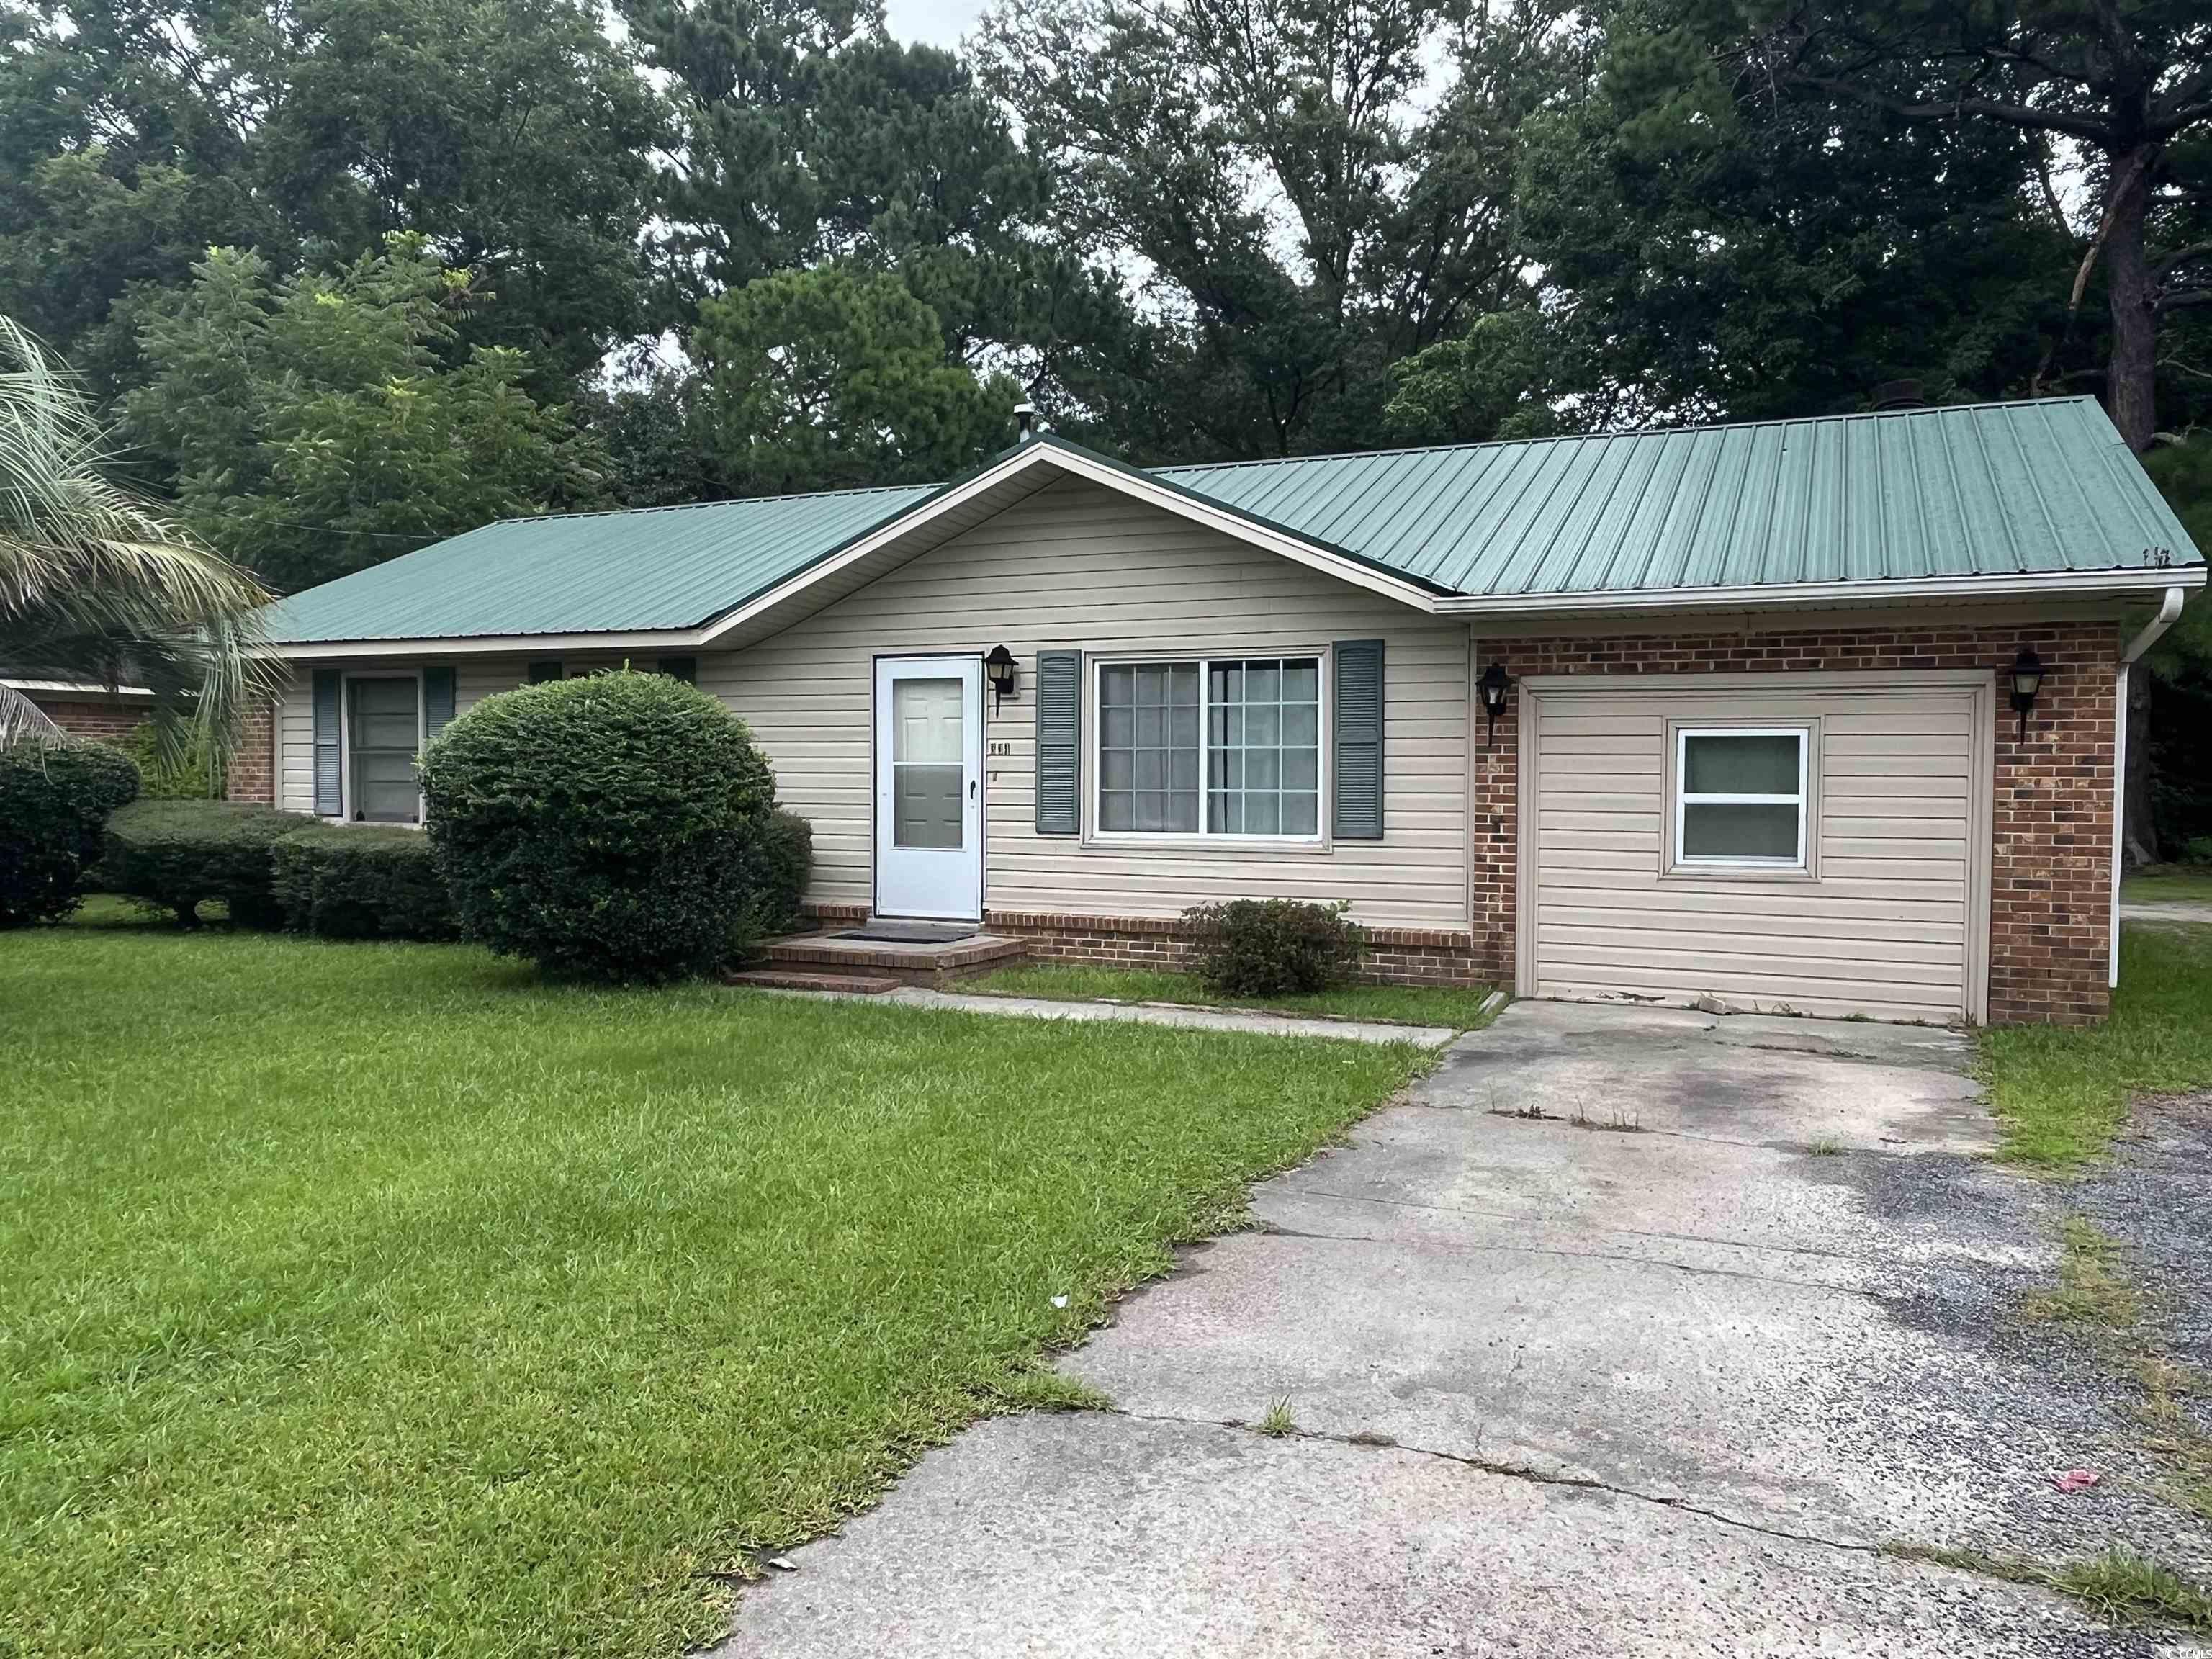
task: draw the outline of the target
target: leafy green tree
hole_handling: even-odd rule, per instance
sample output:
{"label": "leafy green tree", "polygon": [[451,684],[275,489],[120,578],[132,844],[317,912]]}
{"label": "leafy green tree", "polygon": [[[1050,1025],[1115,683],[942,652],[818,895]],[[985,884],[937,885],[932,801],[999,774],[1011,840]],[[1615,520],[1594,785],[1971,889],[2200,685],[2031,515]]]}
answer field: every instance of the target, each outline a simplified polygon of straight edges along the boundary
{"label": "leafy green tree", "polygon": [[505,343],[530,350],[541,390],[651,322],[640,238],[656,192],[651,157],[668,139],[665,108],[630,56],[599,27],[597,9],[576,0],[107,0],[0,11],[0,307],[65,345],[104,394],[129,384],[149,294],[183,287],[210,246],[252,247],[279,271],[344,263],[376,250],[387,232],[418,231],[501,296],[501,306],[462,319],[455,344]]}
{"label": "leafy green tree", "polygon": [[[1455,332],[1468,314],[1506,305],[1522,288],[1507,191],[1518,123],[1558,89],[1573,36],[1563,7],[1528,0],[1463,10],[1438,0],[1399,0],[1379,7],[1347,0],[1164,0],[1128,6],[1102,0],[1006,0],[988,25],[983,44],[988,76],[1071,177],[1060,218],[1071,241],[1101,260],[1133,252],[1147,272],[1139,297],[1162,337],[1150,354],[1168,447],[1186,455],[1277,453],[1374,441],[1395,359]],[[1449,64],[1447,89],[1425,116],[1416,99],[1437,58]]]}
{"label": "leafy green tree", "polygon": [[1682,418],[1769,418],[1857,409],[1881,380],[1915,377],[1933,398],[1990,397],[2028,390],[2058,314],[2048,283],[2067,258],[2064,234],[2027,196],[2031,152],[2016,133],[1920,126],[1861,104],[1739,95],[1714,58],[1661,6],[1638,3],[1609,13],[1599,74],[1589,94],[1535,117],[1524,127],[1516,191],[1525,257],[1541,270],[1545,349],[1523,331],[1512,367],[1540,375],[1541,396],[1582,425],[1609,425]]}
{"label": "leafy green tree", "polygon": [[[141,684],[153,690],[165,757],[172,761],[222,745],[241,709],[266,686],[255,648],[258,611],[268,597],[248,575],[210,551],[148,501],[118,485],[108,474],[110,443],[82,390],[19,325],[0,318],[0,660],[15,675],[107,684]],[[20,740],[57,742],[62,734],[25,696],[0,684],[0,749]]]}
{"label": "leafy green tree", "polygon": [[1011,441],[1018,386],[1002,375],[983,381],[945,355],[937,317],[895,276],[832,264],[763,278],[705,302],[695,342],[704,379],[700,410],[725,486],[733,494],[751,495],[945,478],[978,464]]}
{"label": "leafy green tree", "polygon": [[333,274],[277,279],[258,254],[217,249],[196,268],[192,286],[151,313],[141,334],[148,380],[126,401],[129,429],[177,478],[179,516],[281,592],[327,580],[499,517],[599,504],[601,461],[564,406],[539,404],[526,388],[526,360],[509,347],[475,346],[457,366],[443,360],[477,295],[471,273],[441,264],[419,237],[392,236],[385,250]]}
{"label": "leafy green tree", "polygon": [[1998,128],[2042,146],[2075,145],[2091,163],[2095,222],[2075,269],[2068,307],[2079,308],[2092,272],[2102,273],[2109,327],[2104,378],[2106,405],[2124,436],[2140,453],[2156,434],[2160,330],[2185,311],[2212,304],[2212,239],[2201,235],[2207,177],[2198,142],[2212,127],[2212,35],[2201,0],[1980,0],[1935,4],[1921,0],[1754,0],[1727,7],[1720,39],[1747,80],[1863,105],[1901,122],[1936,128]]}

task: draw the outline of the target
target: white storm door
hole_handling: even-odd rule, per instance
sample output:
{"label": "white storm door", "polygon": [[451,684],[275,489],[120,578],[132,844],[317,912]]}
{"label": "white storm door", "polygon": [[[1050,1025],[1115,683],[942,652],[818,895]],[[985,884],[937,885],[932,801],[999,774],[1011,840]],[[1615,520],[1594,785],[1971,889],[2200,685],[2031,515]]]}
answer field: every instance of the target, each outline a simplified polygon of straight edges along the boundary
{"label": "white storm door", "polygon": [[878,659],[875,683],[876,850],[875,911],[885,916],[977,921],[981,917],[983,834],[981,667],[978,658]]}

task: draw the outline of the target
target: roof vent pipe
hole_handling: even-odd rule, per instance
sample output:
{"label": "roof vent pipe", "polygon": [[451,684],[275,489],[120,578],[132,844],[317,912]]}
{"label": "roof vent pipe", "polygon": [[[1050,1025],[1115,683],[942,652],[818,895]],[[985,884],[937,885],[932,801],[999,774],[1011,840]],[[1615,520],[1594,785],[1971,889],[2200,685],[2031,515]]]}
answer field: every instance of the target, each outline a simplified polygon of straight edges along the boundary
{"label": "roof vent pipe", "polygon": [[1877,412],[1924,408],[1928,406],[1920,380],[1914,379],[1900,379],[1878,383],[1871,392],[1872,409]]}
{"label": "roof vent pipe", "polygon": [[1013,411],[1018,422],[1018,441],[1026,442],[1035,435],[1036,406],[1031,402],[1023,401],[1014,405]]}

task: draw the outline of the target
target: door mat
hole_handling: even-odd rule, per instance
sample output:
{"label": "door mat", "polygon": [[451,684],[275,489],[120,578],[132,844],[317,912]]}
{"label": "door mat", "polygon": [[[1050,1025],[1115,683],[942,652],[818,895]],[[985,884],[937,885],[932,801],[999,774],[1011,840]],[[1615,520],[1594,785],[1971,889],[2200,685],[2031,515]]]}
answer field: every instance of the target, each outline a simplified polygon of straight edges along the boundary
{"label": "door mat", "polygon": [[837,939],[915,944],[949,944],[975,937],[979,930],[974,926],[902,921],[873,920],[862,927],[843,931],[827,936]]}

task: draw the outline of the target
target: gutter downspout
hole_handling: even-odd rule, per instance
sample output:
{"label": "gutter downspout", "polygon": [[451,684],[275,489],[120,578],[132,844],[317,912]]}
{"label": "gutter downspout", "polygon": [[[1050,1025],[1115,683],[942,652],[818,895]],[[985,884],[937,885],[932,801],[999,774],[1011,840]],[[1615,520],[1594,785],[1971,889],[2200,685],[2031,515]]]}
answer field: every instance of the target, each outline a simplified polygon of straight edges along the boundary
{"label": "gutter downspout", "polygon": [[2122,873],[2127,762],[2128,709],[2131,667],[2168,629],[2184,609],[2185,592],[2179,586],[2166,588],[2159,611],[2123,649],[2117,666],[2114,817],[2111,857],[2108,962],[2108,989],[2118,986],[2121,922],[2119,896]]}

